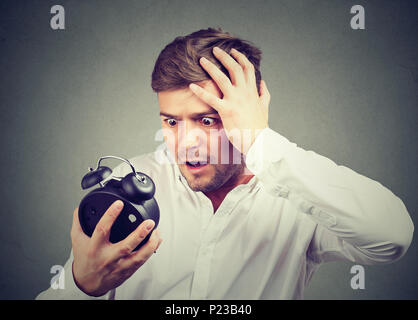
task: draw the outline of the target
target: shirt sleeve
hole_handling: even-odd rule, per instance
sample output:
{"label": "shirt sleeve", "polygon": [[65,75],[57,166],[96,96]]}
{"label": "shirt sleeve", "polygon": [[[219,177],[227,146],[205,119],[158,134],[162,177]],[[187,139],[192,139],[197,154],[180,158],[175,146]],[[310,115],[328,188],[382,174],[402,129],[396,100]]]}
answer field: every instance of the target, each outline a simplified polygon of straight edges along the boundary
{"label": "shirt sleeve", "polygon": [[270,128],[265,128],[257,137],[246,156],[246,167],[257,176],[266,190],[274,196],[286,198],[299,210],[313,219],[317,224],[317,230],[312,241],[311,252],[315,259],[324,261],[345,259],[365,264],[389,263],[402,257],[411,243],[414,229],[413,223],[403,202],[389,190],[378,182],[364,176],[344,166],[338,165],[331,160],[312,151],[307,151],[301,148]]}
{"label": "shirt sleeve", "polygon": [[64,280],[63,283],[63,287],[54,289],[52,286],[48,289],[40,293],[36,298],[36,300],[105,300],[114,299],[114,290],[110,290],[109,292],[104,295],[99,297],[95,297],[88,295],[78,288],[77,284],[75,283],[72,270],[73,260],[73,254],[72,249],[70,256],[61,272],[64,272],[63,276]]}

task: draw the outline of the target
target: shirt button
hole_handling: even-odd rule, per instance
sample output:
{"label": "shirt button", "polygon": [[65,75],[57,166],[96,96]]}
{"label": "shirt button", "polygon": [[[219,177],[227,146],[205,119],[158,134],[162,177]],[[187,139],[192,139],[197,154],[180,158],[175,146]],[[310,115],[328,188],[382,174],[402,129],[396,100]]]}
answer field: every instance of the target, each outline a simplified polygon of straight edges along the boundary
{"label": "shirt button", "polygon": [[309,208],[309,210],[312,215],[319,218],[321,213],[321,212],[322,211],[317,208],[313,206]]}
{"label": "shirt button", "polygon": [[312,215],[313,216],[320,221],[325,225],[329,227],[333,226],[336,224],[336,220],[335,216],[333,216],[313,206],[309,210]]}
{"label": "shirt button", "polygon": [[279,197],[287,198],[289,193],[289,189],[286,187],[277,186],[276,189]]}
{"label": "shirt button", "polygon": [[300,210],[305,213],[307,214],[311,214],[310,210],[312,206],[313,205],[309,205],[311,204],[305,202],[301,202],[300,205]]}

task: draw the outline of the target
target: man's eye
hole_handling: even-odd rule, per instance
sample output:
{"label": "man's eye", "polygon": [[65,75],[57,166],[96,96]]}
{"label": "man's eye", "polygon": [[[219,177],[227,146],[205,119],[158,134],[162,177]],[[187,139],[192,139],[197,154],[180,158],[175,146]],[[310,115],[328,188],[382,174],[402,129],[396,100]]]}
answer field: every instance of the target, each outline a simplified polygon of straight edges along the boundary
{"label": "man's eye", "polygon": [[166,119],[165,121],[167,122],[170,127],[174,127],[177,123],[178,122],[174,119]]}
{"label": "man's eye", "polygon": [[211,126],[215,124],[217,120],[217,119],[206,117],[205,117],[201,119],[201,123],[205,126]]}

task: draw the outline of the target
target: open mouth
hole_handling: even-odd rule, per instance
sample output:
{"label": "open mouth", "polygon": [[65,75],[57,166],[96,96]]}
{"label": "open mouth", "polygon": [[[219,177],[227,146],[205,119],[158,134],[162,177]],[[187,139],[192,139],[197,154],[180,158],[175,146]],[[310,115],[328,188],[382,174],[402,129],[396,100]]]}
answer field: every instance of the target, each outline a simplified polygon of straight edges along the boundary
{"label": "open mouth", "polygon": [[206,163],[208,162],[198,161],[188,161],[186,162],[187,166],[194,168],[197,168],[202,167],[208,164]]}

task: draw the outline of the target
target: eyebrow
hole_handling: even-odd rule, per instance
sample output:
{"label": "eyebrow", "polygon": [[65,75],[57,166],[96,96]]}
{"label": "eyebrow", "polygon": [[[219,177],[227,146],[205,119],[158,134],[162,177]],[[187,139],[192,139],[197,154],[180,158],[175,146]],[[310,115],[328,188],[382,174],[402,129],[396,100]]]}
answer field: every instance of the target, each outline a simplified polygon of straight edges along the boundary
{"label": "eyebrow", "polygon": [[[190,114],[191,118],[196,118],[203,117],[209,115],[218,115],[218,112],[216,111],[209,111],[205,112],[197,113]],[[164,116],[170,118],[177,119],[179,118],[178,116],[167,114],[169,113],[160,112],[160,116]]]}

